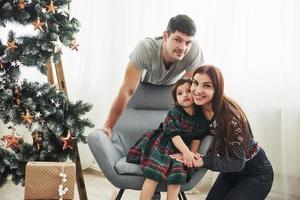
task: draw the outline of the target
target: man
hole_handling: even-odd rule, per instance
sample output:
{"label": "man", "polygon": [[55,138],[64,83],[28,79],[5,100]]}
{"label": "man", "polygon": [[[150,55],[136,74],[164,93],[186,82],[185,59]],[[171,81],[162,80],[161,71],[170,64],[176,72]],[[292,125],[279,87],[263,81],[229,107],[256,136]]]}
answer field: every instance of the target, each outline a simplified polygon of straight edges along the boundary
{"label": "man", "polygon": [[[117,96],[113,103],[108,116],[101,130],[111,138],[112,136],[112,129],[130,100],[140,82],[145,82],[157,85],[171,85],[184,76],[191,78],[194,70],[204,62],[203,58],[202,51],[199,45],[194,39],[196,32],[196,26],[191,18],[186,15],[177,15],[169,20],[166,31],[165,30],[162,37],[154,38],[146,38],[139,43],[130,55],[130,60],[127,66],[123,82],[120,88]],[[156,191],[152,199],[160,199],[160,193]]]}
{"label": "man", "polygon": [[171,85],[184,76],[191,77],[194,69],[203,63],[203,58],[202,51],[198,43],[194,39],[196,32],[196,26],[191,18],[186,15],[177,15],[169,20],[167,28],[162,37],[154,38],[146,38],[139,43],[130,55],[130,60],[127,66],[123,82],[116,98],[113,103],[106,121],[101,129],[104,132],[111,138],[112,133],[111,129],[113,128],[135,91],[140,81],[158,85]]}

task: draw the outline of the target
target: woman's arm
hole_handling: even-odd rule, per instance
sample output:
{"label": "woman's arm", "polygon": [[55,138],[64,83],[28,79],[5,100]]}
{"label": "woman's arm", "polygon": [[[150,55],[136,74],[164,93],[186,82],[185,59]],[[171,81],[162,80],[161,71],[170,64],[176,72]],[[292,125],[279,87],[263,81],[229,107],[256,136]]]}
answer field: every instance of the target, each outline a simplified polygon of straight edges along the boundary
{"label": "woman's arm", "polygon": [[232,150],[232,151],[227,159],[224,154],[224,152],[216,155],[217,156],[210,156],[212,155],[204,156],[202,157],[203,161],[203,167],[205,167],[213,171],[224,172],[235,172],[240,171],[245,167],[246,159],[246,151],[243,145],[243,140],[247,139],[246,138],[245,130],[240,120],[234,117],[231,121],[232,131],[233,141],[227,144],[231,146]]}
{"label": "woman's arm", "polygon": [[[227,158],[223,156],[217,155],[216,157],[208,156],[202,156],[201,158],[203,161],[199,163],[196,167],[200,167],[202,166],[213,171],[224,172],[235,172],[240,171],[244,168],[246,161],[246,155],[243,146],[240,144],[234,144],[233,147],[233,151],[238,155],[236,156],[230,156]],[[198,165],[202,164],[201,165],[201,166]]]}
{"label": "woman's arm", "polygon": [[[237,118],[233,119],[231,124],[233,129],[233,133],[234,141],[229,144],[232,148],[232,151],[228,158],[227,158],[221,153],[214,156],[210,155],[203,156],[200,158],[195,160],[193,166],[196,167],[204,167],[209,169],[213,171],[224,172],[235,172],[240,171],[245,167],[246,159],[246,152],[243,146],[242,142],[247,136],[245,135],[243,127]],[[182,156],[178,154],[174,155],[170,156],[178,161],[182,160]]]}
{"label": "woman's arm", "polygon": [[[240,171],[244,168],[246,160],[246,156],[245,156],[243,147],[240,145],[236,147],[235,148],[235,152],[239,152],[240,156],[236,157],[231,156],[228,158],[217,156],[214,158],[211,156],[206,156],[196,157],[196,158],[193,162],[193,167],[197,168],[202,167],[204,167],[213,171],[222,172],[235,172]],[[183,158],[183,154],[174,154],[169,156],[174,159],[175,159],[180,162],[184,163]]]}

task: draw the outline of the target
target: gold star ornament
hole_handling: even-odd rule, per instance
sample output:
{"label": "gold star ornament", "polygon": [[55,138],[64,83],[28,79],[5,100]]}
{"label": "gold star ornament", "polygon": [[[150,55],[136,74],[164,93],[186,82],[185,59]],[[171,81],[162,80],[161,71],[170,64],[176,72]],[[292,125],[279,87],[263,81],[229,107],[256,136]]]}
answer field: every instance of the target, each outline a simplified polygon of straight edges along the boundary
{"label": "gold star ornament", "polygon": [[25,0],[20,0],[18,4],[19,8],[19,10],[21,10],[25,9],[26,5],[26,4]]}
{"label": "gold star ornament", "polygon": [[63,150],[67,149],[68,148],[72,149],[73,151],[73,140],[77,138],[73,137],[72,136],[72,135],[70,131],[69,131],[66,137],[61,137],[60,139],[63,143]]}
{"label": "gold star ornament", "polygon": [[33,134],[32,133],[33,141],[34,147],[35,145],[38,150],[39,150],[41,149],[43,144],[42,144],[43,142],[42,133],[38,132],[40,131],[35,130]]}
{"label": "gold star ornament", "polygon": [[47,8],[47,13],[53,13],[53,15],[58,7],[53,5],[53,1],[51,0],[50,4],[46,6]]}
{"label": "gold star ornament", "polygon": [[32,23],[34,26],[34,30],[40,29],[38,30],[43,31],[43,28],[42,27],[46,24],[42,22],[41,22],[39,17],[37,17],[36,21]]}
{"label": "gold star ornament", "polygon": [[15,87],[14,91],[14,95],[15,99],[14,99],[17,106],[19,106],[21,102],[21,95],[20,88],[19,87]]}
{"label": "gold star ornament", "polygon": [[76,43],[76,40],[74,40],[70,43],[70,47],[73,51],[74,50],[78,51],[78,46],[80,45]]}
{"label": "gold star ornament", "polygon": [[27,125],[32,123],[33,119],[33,118],[32,114],[31,116],[28,110],[26,110],[26,113],[21,115],[21,116],[23,123]]}
{"label": "gold star ornament", "polygon": [[5,65],[5,63],[0,57],[0,69],[4,69]]}
{"label": "gold star ornament", "polygon": [[13,50],[18,47],[16,45],[15,42],[15,41],[11,41],[13,42],[7,42],[7,48],[5,49],[10,50],[14,51]]}

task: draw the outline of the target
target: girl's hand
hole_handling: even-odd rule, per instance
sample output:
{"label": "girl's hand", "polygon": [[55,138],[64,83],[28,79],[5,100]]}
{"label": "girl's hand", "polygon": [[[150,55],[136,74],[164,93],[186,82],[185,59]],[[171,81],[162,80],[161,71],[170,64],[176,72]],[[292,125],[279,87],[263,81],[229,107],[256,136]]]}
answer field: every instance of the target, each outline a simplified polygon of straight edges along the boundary
{"label": "girl's hand", "polygon": [[[198,168],[203,166],[203,159],[202,159],[200,154],[195,154],[194,158],[196,159],[193,160],[192,167]],[[173,159],[176,159],[177,161],[182,163],[185,164],[183,160],[183,155],[180,153],[176,153],[178,154],[173,154],[169,156]]]}
{"label": "girl's hand", "polygon": [[183,155],[180,153],[175,153],[177,154],[168,155],[173,159],[175,159],[179,161],[179,160],[183,161]]}
{"label": "girl's hand", "polygon": [[193,162],[195,159],[194,160],[195,154],[193,152],[189,151],[185,152],[183,154],[183,163],[188,167],[193,167]]}

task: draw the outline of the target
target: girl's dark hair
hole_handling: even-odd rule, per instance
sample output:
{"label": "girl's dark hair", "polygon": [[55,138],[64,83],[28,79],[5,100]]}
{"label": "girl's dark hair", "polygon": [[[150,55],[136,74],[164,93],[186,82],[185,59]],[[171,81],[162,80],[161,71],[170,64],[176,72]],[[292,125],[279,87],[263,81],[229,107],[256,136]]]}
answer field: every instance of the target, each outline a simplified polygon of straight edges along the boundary
{"label": "girl's dark hair", "polygon": [[192,80],[190,79],[186,79],[182,78],[184,79],[179,79],[174,85],[172,89],[172,95],[175,105],[178,105],[177,94],[176,96],[177,89],[178,87],[186,83],[189,83],[190,85],[192,84]]}
{"label": "girl's dark hair", "polygon": [[[234,152],[231,144],[236,141],[236,136],[232,133],[234,132],[232,124],[232,120],[235,119],[243,129],[248,130],[249,134],[253,137],[251,129],[245,114],[239,105],[235,101],[224,95],[224,81],[223,76],[219,68],[211,65],[202,65],[193,72],[193,79],[196,74],[205,74],[209,76],[212,82],[213,87],[215,91],[212,101],[212,108],[214,112],[214,116],[217,124],[215,138],[211,146],[210,151],[213,155],[223,154],[227,157]],[[246,147],[246,139],[249,137],[242,136],[242,143],[247,154],[248,154]],[[241,131],[244,133],[244,130]]]}

